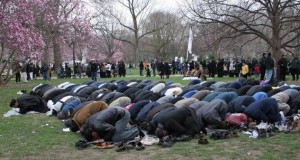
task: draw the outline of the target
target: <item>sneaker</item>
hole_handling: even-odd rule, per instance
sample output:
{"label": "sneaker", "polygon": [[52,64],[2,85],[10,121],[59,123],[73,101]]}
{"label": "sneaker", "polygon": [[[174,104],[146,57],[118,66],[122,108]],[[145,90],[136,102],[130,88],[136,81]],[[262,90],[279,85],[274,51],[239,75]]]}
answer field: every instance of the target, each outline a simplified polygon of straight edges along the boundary
{"label": "sneaker", "polygon": [[267,123],[261,122],[260,124],[255,127],[258,129],[268,129],[272,127]]}

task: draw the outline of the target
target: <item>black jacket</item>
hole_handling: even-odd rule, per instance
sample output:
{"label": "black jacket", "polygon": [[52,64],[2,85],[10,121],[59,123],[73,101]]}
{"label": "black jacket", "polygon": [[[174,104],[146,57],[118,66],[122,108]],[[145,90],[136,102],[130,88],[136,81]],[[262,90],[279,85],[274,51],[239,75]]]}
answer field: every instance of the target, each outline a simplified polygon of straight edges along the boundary
{"label": "black jacket", "polygon": [[34,111],[44,113],[46,113],[48,110],[47,104],[45,102],[40,96],[32,95],[26,95],[17,99],[17,101],[19,104],[18,106],[20,109],[19,113],[21,114],[25,114],[30,111]]}
{"label": "black jacket", "polygon": [[179,136],[183,134],[187,134],[193,136],[197,133],[199,133],[203,127],[203,123],[199,121],[200,120],[196,117],[195,110],[189,107],[182,107],[169,112],[164,115],[160,122],[171,134],[175,136]]}
{"label": "black jacket", "polygon": [[97,113],[96,113],[87,119],[86,123],[91,130],[97,132],[100,137],[107,141],[110,141],[114,134],[116,129],[115,127],[115,123],[122,118],[125,114],[125,110],[120,110],[116,108],[109,108]]}

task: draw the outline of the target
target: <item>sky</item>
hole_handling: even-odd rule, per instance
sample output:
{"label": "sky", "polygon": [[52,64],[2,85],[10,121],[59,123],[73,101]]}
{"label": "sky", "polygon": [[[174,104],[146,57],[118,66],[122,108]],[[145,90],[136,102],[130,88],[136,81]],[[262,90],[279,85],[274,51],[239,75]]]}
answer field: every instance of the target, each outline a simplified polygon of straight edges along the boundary
{"label": "sky", "polygon": [[178,2],[181,0],[157,0],[157,3],[156,8],[164,10],[173,12],[174,11],[178,9]]}

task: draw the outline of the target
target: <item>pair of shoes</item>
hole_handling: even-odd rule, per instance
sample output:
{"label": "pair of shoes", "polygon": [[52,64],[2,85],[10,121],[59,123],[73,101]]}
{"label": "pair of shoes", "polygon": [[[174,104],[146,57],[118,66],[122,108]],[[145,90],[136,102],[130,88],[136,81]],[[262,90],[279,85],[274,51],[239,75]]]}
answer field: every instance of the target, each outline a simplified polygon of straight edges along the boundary
{"label": "pair of shoes", "polygon": [[135,149],[139,151],[140,150],[144,150],[145,148],[145,147],[140,141],[136,143]]}
{"label": "pair of shoes", "polygon": [[209,143],[207,139],[200,138],[199,140],[198,138],[198,144],[208,144]]}
{"label": "pair of shoes", "polygon": [[144,150],[145,148],[145,146],[139,141],[129,141],[131,142],[127,142],[126,148],[127,150],[134,149],[139,151],[140,150]]}
{"label": "pair of shoes", "polygon": [[218,131],[214,133],[212,133],[212,136],[211,134],[210,139],[216,140],[220,139],[224,139],[228,137],[225,136],[228,136],[228,132],[226,131]]}
{"label": "pair of shoes", "polygon": [[90,146],[91,142],[89,142],[85,140],[79,140],[79,141],[75,143],[75,147],[79,150],[85,149],[86,148]]}
{"label": "pair of shoes", "polygon": [[212,133],[210,137],[210,139],[216,140],[221,139],[220,135],[216,133]]}
{"label": "pair of shoes", "polygon": [[181,141],[182,142],[189,141],[193,138],[191,136],[187,135],[181,135],[180,137],[176,137],[176,141]]}
{"label": "pair of shoes", "polygon": [[121,141],[118,145],[117,143],[117,149],[114,151],[119,152],[127,150],[126,149],[126,145],[125,141]]}
{"label": "pair of shoes", "polygon": [[118,145],[117,146],[116,152],[120,152],[122,151],[134,149],[138,150],[142,150],[146,148],[145,147],[140,141],[131,141],[127,142],[123,141]]}
{"label": "pair of shoes", "polygon": [[164,140],[160,140],[158,144],[160,146],[164,148],[171,147],[173,146],[173,144],[165,141]]}
{"label": "pair of shoes", "polygon": [[238,137],[238,136],[237,132],[226,132],[224,136],[225,139],[226,137],[226,139]]}

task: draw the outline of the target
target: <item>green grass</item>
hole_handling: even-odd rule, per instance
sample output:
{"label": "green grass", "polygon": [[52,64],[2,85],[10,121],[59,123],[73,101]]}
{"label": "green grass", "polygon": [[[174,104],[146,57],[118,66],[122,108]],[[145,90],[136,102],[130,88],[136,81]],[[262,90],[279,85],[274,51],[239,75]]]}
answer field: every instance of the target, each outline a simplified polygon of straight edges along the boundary
{"label": "green grass", "polygon": [[[147,146],[145,150],[141,151],[132,150],[123,152],[115,152],[114,149],[102,150],[90,148],[83,150],[78,150],[74,148],[75,142],[80,139],[76,134],[62,131],[64,127],[62,122],[55,117],[50,117],[42,114],[36,115],[24,115],[5,118],[1,115],[0,122],[0,159],[71,159],[84,159],[88,160],[93,159],[97,160],[100,159],[123,159],[127,160],[136,159],[156,159],[160,160],[171,159],[226,159],[300,159],[300,139],[299,134],[292,134],[276,133],[273,137],[264,139],[250,139],[245,135],[240,134],[238,138],[223,140],[209,140],[209,145],[198,145],[196,139],[189,142],[179,142],[170,148],[161,148],[158,146]],[[11,99],[18,97],[17,92],[22,89],[30,90],[34,86],[40,83],[45,83],[41,80],[36,80],[23,84],[16,84],[12,81],[6,86],[0,88],[0,114],[2,115],[9,110],[9,103]],[[90,79],[60,79],[47,81],[48,84],[57,85],[63,82],[68,81],[75,83],[81,83]],[[144,78],[146,77],[132,76],[134,77],[116,78],[116,80],[125,79],[123,80],[138,79],[149,79],[155,81],[161,80],[159,77]],[[180,76],[171,76],[171,78],[164,81],[172,81],[187,85],[190,81],[182,81]],[[215,81],[231,81],[236,80],[233,78],[214,78]],[[113,79],[98,79],[98,81],[108,81]],[[296,83],[289,81],[287,83]]]}

